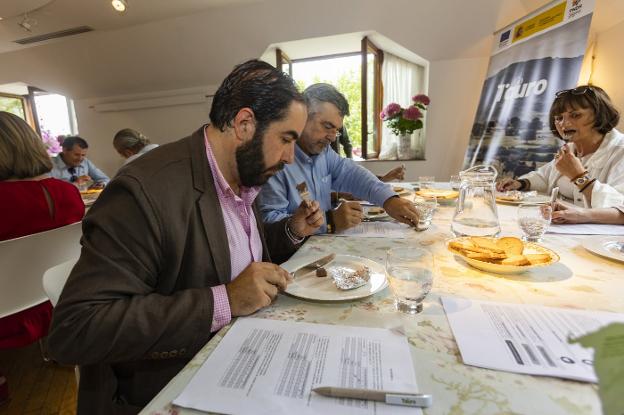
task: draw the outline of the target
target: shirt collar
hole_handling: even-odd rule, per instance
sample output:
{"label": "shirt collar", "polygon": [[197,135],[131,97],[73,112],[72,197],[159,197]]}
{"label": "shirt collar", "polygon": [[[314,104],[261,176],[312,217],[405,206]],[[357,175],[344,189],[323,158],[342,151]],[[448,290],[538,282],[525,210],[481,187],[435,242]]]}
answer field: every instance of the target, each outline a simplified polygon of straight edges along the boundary
{"label": "shirt collar", "polygon": [[237,200],[242,200],[246,205],[250,206],[253,202],[260,191],[262,187],[258,186],[250,187],[240,186],[240,196],[234,192],[223,176],[219,168],[206,133],[207,125],[204,128],[204,136],[207,158],[214,180],[219,197],[228,197]]}

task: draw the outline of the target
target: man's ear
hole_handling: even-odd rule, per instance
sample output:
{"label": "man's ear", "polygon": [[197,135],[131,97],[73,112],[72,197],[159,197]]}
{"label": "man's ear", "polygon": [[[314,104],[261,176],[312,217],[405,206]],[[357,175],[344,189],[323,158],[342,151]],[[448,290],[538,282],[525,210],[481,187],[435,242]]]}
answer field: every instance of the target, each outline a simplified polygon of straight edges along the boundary
{"label": "man's ear", "polygon": [[237,139],[241,141],[247,141],[251,139],[254,135],[255,131],[255,117],[253,112],[249,107],[241,108],[234,118],[232,124],[232,126],[236,134]]}

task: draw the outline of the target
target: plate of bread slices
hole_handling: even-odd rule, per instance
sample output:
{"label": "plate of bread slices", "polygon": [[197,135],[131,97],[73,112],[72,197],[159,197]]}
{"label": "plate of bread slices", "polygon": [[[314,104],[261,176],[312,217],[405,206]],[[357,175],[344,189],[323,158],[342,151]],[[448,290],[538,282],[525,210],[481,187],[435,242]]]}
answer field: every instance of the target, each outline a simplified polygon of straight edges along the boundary
{"label": "plate of bread slices", "polygon": [[535,243],[525,242],[515,237],[504,237],[498,238],[469,236],[455,238],[447,241],[447,248],[453,253],[459,256],[472,266],[483,271],[504,274],[515,274],[525,272],[535,268],[549,266],[559,261],[559,256],[553,251]]}

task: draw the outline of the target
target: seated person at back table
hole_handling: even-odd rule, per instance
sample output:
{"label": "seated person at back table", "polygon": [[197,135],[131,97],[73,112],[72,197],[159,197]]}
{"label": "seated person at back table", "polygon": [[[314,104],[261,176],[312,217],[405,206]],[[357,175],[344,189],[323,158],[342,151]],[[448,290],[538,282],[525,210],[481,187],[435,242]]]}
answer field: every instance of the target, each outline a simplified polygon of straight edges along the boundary
{"label": "seated person at back table", "polygon": [[[85,208],[77,188],[71,184],[50,177],[49,173],[52,168],[52,163],[40,138],[23,119],[10,113],[0,111],[0,241],[19,237],[52,229],[80,221],[84,214]],[[47,335],[53,308],[48,300],[38,305],[0,319],[0,349],[21,347],[31,343]],[[0,404],[8,399],[8,384],[0,371]],[[15,283],[19,283],[19,275],[15,275]],[[35,261],[37,253],[32,253]]]}
{"label": "seated person at back table", "polygon": [[554,210],[552,214],[552,222],[556,224],[561,224],[568,223],[572,224],[579,223],[616,224],[624,224],[624,206],[620,206],[609,208],[581,208],[559,202],[556,202]]}
{"label": "seated person at back table", "polygon": [[113,140],[113,146],[120,155],[126,159],[124,165],[130,162],[151,150],[158,147],[158,144],[152,144],[149,139],[139,132],[133,129],[125,128],[116,133]]}
{"label": "seated person at back table", "polygon": [[350,159],[342,158],[330,148],[329,144],[335,140],[338,130],[343,126],[343,118],[349,114],[349,107],[346,98],[330,84],[313,84],[304,91],[307,106],[308,116],[305,127],[295,146],[295,162],[287,166],[268,181],[260,193],[260,205],[264,221],[270,223],[282,220],[290,216],[303,201],[296,187],[305,182],[311,198],[319,202],[322,210],[326,212],[326,223],[317,232],[340,231],[358,225],[362,220],[362,208],[359,202],[345,201],[332,211],[331,202],[331,191],[347,192],[360,199],[369,201],[383,207],[390,216],[401,222],[412,225],[418,223],[418,213],[410,201],[398,197],[393,191],[391,186],[382,182],[369,171],[355,163]]}
{"label": "seated person at back table", "polygon": [[587,208],[606,208],[624,205],[624,135],[614,128],[620,120],[619,113],[604,90],[596,86],[587,85],[568,90],[559,91],[551,107],[549,117],[551,129],[554,135],[565,142],[553,160],[536,170],[520,177],[518,181],[507,177],[497,184],[497,190],[534,190],[549,194],[554,187],[559,187],[560,195],[579,206]]}
{"label": "seated person at back table", "polygon": [[62,152],[52,159],[53,165],[52,176],[59,179],[78,184],[93,182],[92,188],[103,188],[111,179],[107,176],[90,161],[86,157],[88,149],[88,143],[83,138],[76,136],[67,136],[62,143]]}

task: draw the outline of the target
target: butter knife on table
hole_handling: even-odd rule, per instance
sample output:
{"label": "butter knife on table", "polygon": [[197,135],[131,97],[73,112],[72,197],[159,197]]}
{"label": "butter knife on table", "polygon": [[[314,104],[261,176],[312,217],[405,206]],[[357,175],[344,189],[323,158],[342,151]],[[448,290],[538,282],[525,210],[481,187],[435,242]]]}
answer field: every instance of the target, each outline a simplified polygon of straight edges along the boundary
{"label": "butter knife on table", "polygon": [[304,265],[301,266],[290,273],[295,278],[300,277],[313,271],[329,263],[334,260],[336,255],[333,253],[328,255]]}

